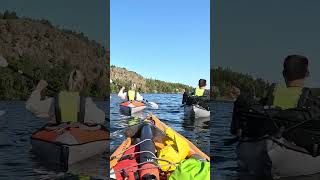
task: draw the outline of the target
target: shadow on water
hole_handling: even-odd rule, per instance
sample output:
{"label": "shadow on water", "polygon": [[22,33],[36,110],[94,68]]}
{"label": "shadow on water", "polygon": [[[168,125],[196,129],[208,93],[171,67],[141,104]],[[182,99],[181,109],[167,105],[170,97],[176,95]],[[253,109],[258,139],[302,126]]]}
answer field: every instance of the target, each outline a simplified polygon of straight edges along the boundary
{"label": "shadow on water", "polygon": [[[231,139],[232,137],[229,130],[231,121],[232,119],[233,103],[225,102],[211,102],[211,124],[210,129],[211,129],[210,133],[211,137],[211,151],[213,158],[211,165],[211,173],[212,179],[227,180],[234,180],[238,179],[237,172],[238,170],[237,165],[237,161],[235,151],[237,143],[230,145],[224,145],[224,139]],[[320,174],[315,174],[315,175],[295,177],[280,178],[280,180],[320,180]]]}
{"label": "shadow on water", "polygon": [[[6,111],[6,114],[0,116],[0,179],[74,179],[78,179],[79,175],[90,176],[96,179],[105,179],[106,175],[106,155],[100,155],[83,161],[69,167],[69,171],[65,173],[59,170],[59,168],[48,167],[48,165],[45,165],[35,157],[31,150],[30,138],[32,133],[46,124],[47,120],[35,117],[25,109],[25,102],[19,101],[2,102],[0,104],[0,109]],[[97,102],[97,105],[102,109],[106,109],[106,102]]]}

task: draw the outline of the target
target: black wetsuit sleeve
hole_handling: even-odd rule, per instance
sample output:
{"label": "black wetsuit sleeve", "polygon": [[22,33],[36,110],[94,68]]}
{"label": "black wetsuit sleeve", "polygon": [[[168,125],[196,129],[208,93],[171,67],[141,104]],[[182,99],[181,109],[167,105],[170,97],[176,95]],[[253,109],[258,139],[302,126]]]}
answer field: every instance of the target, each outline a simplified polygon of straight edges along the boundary
{"label": "black wetsuit sleeve", "polygon": [[190,95],[195,95],[195,89],[192,89],[194,90],[190,92]]}
{"label": "black wetsuit sleeve", "polygon": [[240,103],[239,103],[241,100],[241,98],[240,95],[234,103],[232,118],[230,129],[230,133],[234,135],[238,134],[237,133],[237,130],[241,128],[240,123],[240,121],[238,117],[239,117],[239,113]]}
{"label": "black wetsuit sleeve", "polygon": [[249,107],[253,103],[253,99],[252,94],[246,94],[242,93],[236,100],[234,103],[232,118],[231,124],[230,127],[230,133],[234,135],[236,135],[238,130],[241,129],[242,129],[242,123],[239,117],[240,117],[240,114]]}
{"label": "black wetsuit sleeve", "polygon": [[316,120],[320,120],[320,98],[312,96],[314,97],[310,98],[308,103],[310,103],[310,111],[311,119]]}

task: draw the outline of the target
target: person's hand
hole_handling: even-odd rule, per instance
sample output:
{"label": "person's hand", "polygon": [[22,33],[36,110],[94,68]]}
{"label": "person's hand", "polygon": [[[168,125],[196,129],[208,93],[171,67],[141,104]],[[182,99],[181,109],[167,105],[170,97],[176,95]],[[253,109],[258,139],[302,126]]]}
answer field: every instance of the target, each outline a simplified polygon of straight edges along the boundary
{"label": "person's hand", "polygon": [[125,87],[122,87],[121,89],[122,91],[125,90]]}
{"label": "person's hand", "polygon": [[48,83],[44,80],[40,80],[37,86],[37,89],[41,90],[45,89],[48,85]]}

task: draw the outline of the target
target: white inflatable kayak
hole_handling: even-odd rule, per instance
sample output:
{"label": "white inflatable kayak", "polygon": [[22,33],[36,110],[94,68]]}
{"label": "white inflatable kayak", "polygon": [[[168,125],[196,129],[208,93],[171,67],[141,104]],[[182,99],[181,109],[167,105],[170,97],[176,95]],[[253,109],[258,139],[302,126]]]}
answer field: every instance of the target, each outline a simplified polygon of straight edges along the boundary
{"label": "white inflatable kayak", "polygon": [[310,175],[320,173],[320,156],[316,157],[309,155],[305,149],[297,146],[289,142],[282,138],[278,140],[267,140],[267,144],[268,154],[272,163],[272,173],[275,178],[288,177],[299,176]]}
{"label": "white inflatable kayak", "polygon": [[186,118],[203,118],[210,117],[210,111],[207,110],[198,105],[194,105],[188,106],[190,105],[185,105],[184,108],[184,113]]}

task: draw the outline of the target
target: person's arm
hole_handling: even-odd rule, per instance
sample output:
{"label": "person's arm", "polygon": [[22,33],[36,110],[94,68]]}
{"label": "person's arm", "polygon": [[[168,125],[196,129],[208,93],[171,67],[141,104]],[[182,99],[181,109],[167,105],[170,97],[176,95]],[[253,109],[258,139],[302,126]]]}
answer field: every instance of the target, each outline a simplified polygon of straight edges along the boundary
{"label": "person's arm", "polygon": [[45,87],[46,89],[47,84],[45,81],[41,80],[34,91],[32,93],[26,103],[26,109],[32,113],[37,117],[49,117],[49,113],[53,100],[53,98],[46,98],[45,100],[41,100],[41,92]]}
{"label": "person's arm", "polygon": [[230,127],[230,133],[236,136],[241,136],[242,129],[241,125],[241,122],[239,118],[241,108],[245,107],[248,102],[247,101],[247,97],[242,94],[236,99],[236,101],[234,103],[232,118],[231,126]]}
{"label": "person's arm", "polygon": [[96,124],[103,125],[105,122],[105,115],[104,111],[97,107],[95,103],[93,102],[92,98],[88,97],[86,99],[85,111],[85,115],[84,122],[88,124]]}
{"label": "person's arm", "polygon": [[137,101],[143,101],[143,96],[139,94],[141,93],[137,92],[137,98],[136,96]]}
{"label": "person's arm", "polygon": [[210,99],[210,91],[206,89],[204,92],[203,96],[203,100],[209,101]]}
{"label": "person's arm", "polygon": [[189,93],[191,96],[195,95],[195,89],[194,89]]}
{"label": "person's arm", "polygon": [[125,87],[122,87],[119,92],[118,94],[118,98],[119,97],[124,100],[128,99],[127,98],[127,94],[125,91],[124,93]]}

